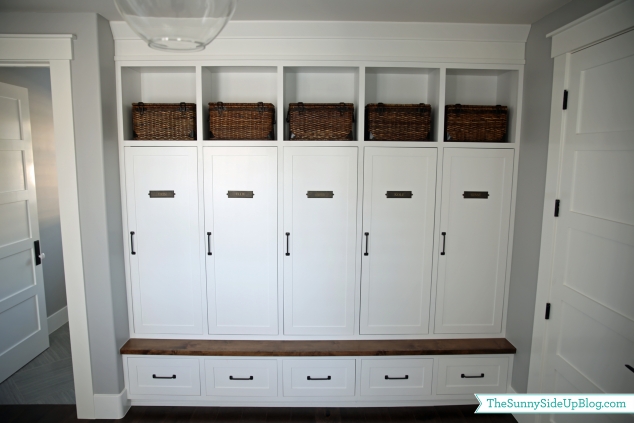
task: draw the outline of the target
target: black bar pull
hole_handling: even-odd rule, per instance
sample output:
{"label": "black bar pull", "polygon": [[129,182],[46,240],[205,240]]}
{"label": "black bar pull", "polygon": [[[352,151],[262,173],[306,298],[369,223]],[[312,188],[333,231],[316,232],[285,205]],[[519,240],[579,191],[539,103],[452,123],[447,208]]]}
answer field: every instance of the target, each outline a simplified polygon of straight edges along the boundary
{"label": "black bar pull", "polygon": [[407,375],[406,375],[403,377],[391,377],[387,375],[385,375],[385,379],[388,380],[406,380],[410,377]]}
{"label": "black bar pull", "polygon": [[251,376],[247,378],[238,378],[231,376],[229,376],[230,381],[231,380],[240,381],[253,380],[254,378],[255,377]]}
{"label": "black bar pull", "polygon": [[207,244],[208,250],[207,255],[211,256],[212,255],[211,248],[211,237],[212,233],[211,232],[207,232]]}
{"label": "black bar pull", "polygon": [[34,242],[34,246],[35,264],[36,266],[41,264],[42,262],[42,256],[40,248],[40,242],[41,241],[37,240],[35,241]]}
{"label": "black bar pull", "polygon": [[176,375],[168,376],[158,376],[155,374],[152,375],[153,379],[176,379]]}
{"label": "black bar pull", "polygon": [[634,372],[634,367],[630,366],[632,365],[626,364],[625,363],[625,367],[629,369],[630,371]]}
{"label": "black bar pull", "polygon": [[550,317],[550,315],[551,303],[547,303],[546,305],[545,318],[547,321]]}
{"label": "black bar pull", "polygon": [[132,231],[130,233],[131,254],[134,255],[136,255],[136,252],[134,248],[134,237],[135,233],[136,232]]}
{"label": "black bar pull", "polygon": [[484,373],[482,373],[478,376],[468,376],[464,374],[461,374],[461,378],[484,378]]}
{"label": "black bar pull", "polygon": [[445,250],[446,236],[446,232],[442,232],[441,234],[443,238],[442,250],[440,254],[441,255],[445,255]]}
{"label": "black bar pull", "polygon": [[563,110],[567,110],[568,106],[568,91],[566,90],[564,90],[563,102],[563,106],[562,108]]}
{"label": "black bar pull", "polygon": [[368,250],[369,237],[369,233],[367,232],[364,233],[364,234],[366,238],[366,246],[364,256],[368,256],[369,255]]}
{"label": "black bar pull", "polygon": [[555,202],[555,208],[554,215],[555,217],[559,217],[560,207],[560,201],[558,198]]}
{"label": "black bar pull", "polygon": [[331,376],[327,376],[326,378],[314,378],[310,376],[307,376],[307,380],[312,381],[327,380],[331,380]]}
{"label": "black bar pull", "polygon": [[285,234],[287,238],[287,250],[285,255],[288,256],[290,256],[289,247],[289,242],[290,232],[286,232],[286,234]]}

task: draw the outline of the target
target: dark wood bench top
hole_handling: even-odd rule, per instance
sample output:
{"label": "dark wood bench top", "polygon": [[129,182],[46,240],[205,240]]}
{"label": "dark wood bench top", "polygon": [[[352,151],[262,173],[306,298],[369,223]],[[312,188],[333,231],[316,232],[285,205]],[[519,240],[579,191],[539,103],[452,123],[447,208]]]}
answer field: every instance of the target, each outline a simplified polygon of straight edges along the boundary
{"label": "dark wood bench top", "polygon": [[120,350],[121,354],[138,355],[174,355],[197,356],[388,356],[411,355],[452,355],[475,354],[515,354],[516,348],[505,338],[487,338],[481,339],[388,340],[337,340],[315,341],[269,341],[205,340],[151,339],[130,339]]}

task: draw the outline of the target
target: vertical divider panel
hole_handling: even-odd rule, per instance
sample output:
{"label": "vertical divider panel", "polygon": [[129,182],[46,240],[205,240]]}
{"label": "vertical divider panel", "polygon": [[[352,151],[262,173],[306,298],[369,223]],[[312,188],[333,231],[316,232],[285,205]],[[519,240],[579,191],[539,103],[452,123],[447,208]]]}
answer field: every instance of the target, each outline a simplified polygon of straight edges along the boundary
{"label": "vertical divider panel", "polygon": [[438,142],[444,142],[444,128],[445,116],[446,94],[446,68],[442,67],[439,72],[438,103],[438,107],[434,122],[435,128],[434,133]]}
{"label": "vertical divider panel", "polygon": [[[358,71],[357,100],[358,98],[357,109],[357,141],[364,141],[365,137],[365,109],[366,101],[365,97],[366,71],[366,66],[360,66]],[[364,154],[359,154],[360,163]]]}
{"label": "vertical divider panel", "polygon": [[[196,109],[197,123],[196,121],[197,140],[201,141],[205,139],[205,135],[203,132],[203,122],[204,122],[202,98],[203,98],[202,91],[203,87],[202,80],[202,68],[199,64],[196,68]],[[199,151],[199,158],[200,158],[202,151]]]}
{"label": "vertical divider panel", "polygon": [[[277,141],[284,141],[285,127],[285,102],[284,71],[284,66],[277,66],[277,93],[278,95],[276,107],[277,119]],[[282,193],[281,189],[279,192]]]}

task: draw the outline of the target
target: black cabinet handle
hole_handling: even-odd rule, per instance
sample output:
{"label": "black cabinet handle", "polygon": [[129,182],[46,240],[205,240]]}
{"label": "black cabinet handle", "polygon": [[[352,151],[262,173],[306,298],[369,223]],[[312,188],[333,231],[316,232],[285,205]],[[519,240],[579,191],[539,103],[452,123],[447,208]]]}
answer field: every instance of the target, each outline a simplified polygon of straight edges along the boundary
{"label": "black cabinet handle", "polygon": [[155,374],[152,375],[153,379],[176,379],[176,375],[168,376],[158,376]]}
{"label": "black cabinet handle", "polygon": [[364,256],[368,256],[369,255],[368,251],[369,237],[369,232],[365,232],[364,234],[366,238],[366,246]]}
{"label": "black cabinet handle", "polygon": [[136,255],[136,251],[134,249],[134,237],[135,233],[136,232],[132,231],[130,233],[131,252],[132,255]]}
{"label": "black cabinet handle", "polygon": [[478,376],[468,376],[464,374],[461,374],[461,378],[484,378],[484,373],[482,373]]}
{"label": "black cabinet handle", "polygon": [[41,265],[42,261],[43,254],[41,252],[40,246],[40,242],[41,241],[38,240],[34,241],[34,251],[35,261],[35,265]]}
{"label": "black cabinet handle", "polygon": [[634,372],[634,367],[630,366],[632,365],[626,364],[625,363],[625,367],[629,369],[630,371]]}
{"label": "black cabinet handle", "polygon": [[238,381],[253,380],[254,378],[255,377],[251,376],[247,378],[236,378],[232,376],[229,376],[229,379],[232,380]]}
{"label": "black cabinet handle", "polygon": [[441,234],[443,237],[443,241],[441,255],[445,255],[445,248],[446,236],[446,232],[442,232]]}
{"label": "black cabinet handle", "polygon": [[331,380],[331,376],[327,376],[326,378],[314,378],[310,376],[307,376],[307,380],[312,381],[327,380]]}
{"label": "black cabinet handle", "polygon": [[211,232],[207,232],[207,244],[208,250],[207,255],[211,256],[212,255],[211,248],[211,237],[212,233]]}
{"label": "black cabinet handle", "polygon": [[285,255],[288,256],[290,256],[289,247],[289,240],[290,234],[289,232],[285,232],[287,233],[285,234],[287,238],[287,248],[286,248],[287,250]]}
{"label": "black cabinet handle", "polygon": [[385,379],[388,380],[407,380],[409,377],[410,376],[406,375],[403,377],[390,377],[387,375],[385,375]]}

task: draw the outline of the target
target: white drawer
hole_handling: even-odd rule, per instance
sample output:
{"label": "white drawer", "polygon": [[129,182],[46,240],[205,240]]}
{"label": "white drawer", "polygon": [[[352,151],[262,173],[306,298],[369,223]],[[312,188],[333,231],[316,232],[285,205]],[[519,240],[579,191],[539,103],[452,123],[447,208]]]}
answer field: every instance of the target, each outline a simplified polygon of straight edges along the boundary
{"label": "white drawer", "polygon": [[283,360],[283,389],[285,397],[310,396],[320,397],[335,396],[339,397],[346,396],[354,396],[355,390],[355,359],[325,359],[321,360],[305,359]]}
{"label": "white drawer", "polygon": [[363,359],[361,366],[361,396],[427,396],[431,394],[433,359]]}
{"label": "white drawer", "polygon": [[508,357],[502,357],[478,358],[473,357],[455,357],[451,358],[439,358],[437,392],[437,394],[461,394],[484,393],[505,393],[507,388]]}
{"label": "white drawer", "polygon": [[201,387],[200,380],[199,359],[185,359],[166,357],[161,358],[129,357],[127,361],[128,365],[129,387],[131,395],[168,395],[199,396]]}
{"label": "white drawer", "polygon": [[266,396],[270,397],[277,396],[277,360],[273,359],[256,360],[246,359],[204,359],[206,390],[206,396],[234,396],[243,397]]}

